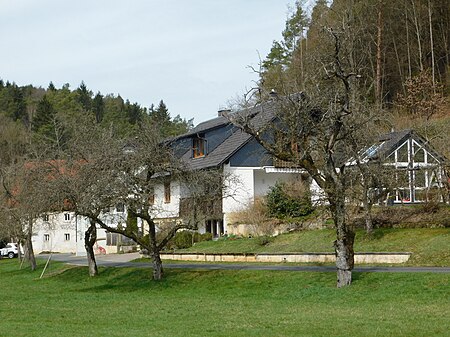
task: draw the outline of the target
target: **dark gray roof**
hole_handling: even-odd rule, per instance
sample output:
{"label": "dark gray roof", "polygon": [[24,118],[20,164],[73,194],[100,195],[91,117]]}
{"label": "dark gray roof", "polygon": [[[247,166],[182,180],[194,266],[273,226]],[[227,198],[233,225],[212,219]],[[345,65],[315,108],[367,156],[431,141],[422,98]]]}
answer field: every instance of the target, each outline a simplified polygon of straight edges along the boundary
{"label": "dark gray roof", "polygon": [[221,126],[228,124],[229,124],[229,120],[226,117],[220,116],[204,122],[203,122],[199,124],[190,131],[189,133],[193,134],[201,132],[215,128]]}
{"label": "dark gray roof", "polygon": [[377,158],[384,159],[388,157],[400,146],[404,143],[407,139],[412,138],[417,142],[426,148],[426,150],[441,161],[444,162],[448,161],[446,158],[434,150],[427,140],[411,129],[400,130],[402,131],[391,132],[383,135],[379,137],[379,147],[374,150],[373,154],[367,154],[372,158]]}
{"label": "dark gray roof", "polygon": [[[283,104],[283,100],[276,100],[262,103],[237,112],[230,113],[228,117],[220,116],[199,124],[189,132],[177,137],[170,141],[176,142],[186,138],[190,138],[194,135],[208,131],[217,128],[225,127],[233,122],[238,125],[244,122],[248,122],[251,127],[256,130],[261,130],[265,127],[270,126],[270,122],[274,120],[276,116],[276,111],[280,104]],[[253,137],[236,127],[231,129],[230,135],[220,144],[205,156],[198,158],[192,158],[192,149],[187,149],[182,156],[183,161],[193,169],[198,169],[221,166],[224,163]],[[296,98],[293,96],[288,99]]]}
{"label": "dark gray roof", "polygon": [[[226,117],[220,116],[201,123],[188,132],[169,140],[170,143],[175,144],[183,139],[190,138],[195,135],[201,133],[214,129],[224,127],[232,123],[230,119],[234,121],[233,117],[246,118],[251,121],[253,127],[261,128],[273,119],[275,115],[275,111],[274,102],[267,102],[253,107],[229,114],[230,120]],[[244,145],[251,139],[251,136],[240,129],[236,127],[231,129],[228,137],[204,157],[196,158],[192,158],[192,149],[190,148],[185,151],[181,157],[184,162],[193,169],[199,169],[219,166],[223,164]]]}
{"label": "dark gray roof", "polygon": [[387,157],[409,138],[410,138],[413,132],[411,129],[407,129],[395,132],[391,132],[383,135],[379,137],[379,142],[382,145],[376,150],[376,154],[378,157],[385,158]]}
{"label": "dark gray roof", "polygon": [[230,157],[244,145],[248,142],[251,136],[244,132],[239,129],[234,129],[234,132],[212,151],[203,157],[197,158],[192,158],[192,150],[190,149],[182,156],[182,160],[192,169],[200,169],[220,166],[226,162]]}

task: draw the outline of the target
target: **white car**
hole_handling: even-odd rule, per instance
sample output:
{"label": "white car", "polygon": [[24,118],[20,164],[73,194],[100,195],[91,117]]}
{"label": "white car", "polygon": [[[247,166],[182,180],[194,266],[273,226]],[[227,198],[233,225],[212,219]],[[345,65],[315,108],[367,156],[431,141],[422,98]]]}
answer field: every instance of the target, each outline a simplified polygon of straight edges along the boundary
{"label": "white car", "polygon": [[6,247],[0,249],[0,255],[3,257],[13,258],[18,256],[19,252],[19,245],[16,243],[8,243],[6,246]]}

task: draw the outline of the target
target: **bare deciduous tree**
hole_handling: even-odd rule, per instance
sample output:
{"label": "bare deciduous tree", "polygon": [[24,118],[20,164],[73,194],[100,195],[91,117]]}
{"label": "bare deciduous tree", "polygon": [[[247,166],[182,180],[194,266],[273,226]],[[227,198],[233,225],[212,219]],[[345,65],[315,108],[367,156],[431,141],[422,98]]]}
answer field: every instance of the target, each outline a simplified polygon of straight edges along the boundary
{"label": "bare deciduous tree", "polygon": [[354,89],[354,80],[358,75],[347,66],[351,63],[346,59],[342,44],[345,35],[328,28],[328,35],[332,41],[333,51],[331,55],[322,55],[316,61],[322,60],[322,72],[317,71],[309,81],[310,85],[305,93],[285,95],[268,104],[262,104],[251,111],[259,112],[250,114],[245,112],[229,115],[232,122],[254,137],[270,154],[279,159],[295,163],[297,167],[305,169],[326,195],[336,229],[336,240],[334,244],[336,256],[337,276],[337,287],[350,285],[352,278],[352,271],[354,264],[354,255],[353,246],[355,234],[346,221],[346,193],[349,186],[346,171],[345,158],[350,158],[351,134],[366,123],[366,119],[360,119],[364,106],[360,104],[357,93]]}

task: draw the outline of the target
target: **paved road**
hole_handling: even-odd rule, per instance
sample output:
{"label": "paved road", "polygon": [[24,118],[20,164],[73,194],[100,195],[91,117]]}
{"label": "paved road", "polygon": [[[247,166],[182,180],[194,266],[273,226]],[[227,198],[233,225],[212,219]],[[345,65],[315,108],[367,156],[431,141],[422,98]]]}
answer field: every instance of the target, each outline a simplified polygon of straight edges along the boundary
{"label": "paved road", "polygon": [[[335,272],[337,267],[331,266],[314,266],[272,265],[265,265],[256,263],[252,264],[216,263],[183,263],[165,262],[164,267],[168,269],[172,268],[185,269],[195,269],[246,270],[267,270],[290,271],[305,271],[328,272]],[[131,253],[129,254],[113,254],[96,256],[97,265],[108,267],[125,267],[146,268],[150,267],[150,263],[145,262],[141,263],[129,262],[140,257],[139,253]],[[444,273],[450,273],[450,267],[401,267],[359,266],[354,268],[354,272],[421,272]],[[83,266],[87,265],[86,257],[79,257],[69,254],[53,254],[51,260],[63,262],[74,265],[79,265]],[[49,255],[39,255],[39,257],[47,259]]]}

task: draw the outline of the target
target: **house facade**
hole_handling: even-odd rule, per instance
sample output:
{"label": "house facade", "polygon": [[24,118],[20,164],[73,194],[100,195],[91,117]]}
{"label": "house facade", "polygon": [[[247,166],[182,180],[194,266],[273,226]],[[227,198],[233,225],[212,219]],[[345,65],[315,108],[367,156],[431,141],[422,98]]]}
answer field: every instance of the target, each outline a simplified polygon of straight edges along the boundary
{"label": "house facade", "polygon": [[[33,235],[32,240],[34,252],[37,254],[45,252],[70,253],[80,256],[85,256],[84,235],[90,224],[89,219],[83,216],[78,215],[71,211],[63,212],[49,212],[36,219],[33,226]],[[126,244],[129,240],[116,233],[109,233],[104,229],[97,226],[97,242],[94,247],[94,251],[99,254],[116,253],[122,244]],[[101,216],[103,222],[111,226],[115,227],[121,224],[125,224],[127,217],[126,209],[121,205],[105,210]]]}
{"label": "house facade", "polygon": [[[271,187],[277,182],[286,182],[309,179],[301,170],[282,165],[271,157],[259,143],[249,135],[233,124],[219,112],[219,116],[215,118],[199,124],[191,131],[172,140],[171,146],[176,155],[192,170],[202,170],[215,169],[221,171],[225,180],[225,188],[218,192],[222,195],[220,202],[216,204],[210,214],[199,227],[199,233],[209,232],[214,236],[237,233],[236,227],[230,226],[233,213],[243,210],[258,198],[266,195]],[[189,187],[178,182],[168,180],[165,184],[155,188],[154,213],[156,222],[171,221],[182,221],[183,201],[189,197]]]}
{"label": "house facade", "polygon": [[[274,158],[251,136],[233,124],[219,112],[217,117],[199,124],[192,130],[171,140],[170,145],[175,155],[185,163],[193,172],[213,169],[221,172],[226,186],[217,191],[218,199],[211,203],[205,202],[206,216],[202,218],[199,227],[199,233],[211,233],[215,238],[224,234],[246,234],[243,227],[234,225],[233,220],[235,213],[244,210],[257,199],[266,196],[272,186],[279,182],[291,182],[304,181],[309,187],[313,202],[323,200],[323,193],[305,172],[287,163]],[[383,164],[392,167],[395,183],[388,200],[392,203],[417,203],[429,200],[431,196],[442,190],[449,178],[443,168],[448,164],[448,160],[433,149],[425,139],[412,130],[397,131],[381,136],[378,142],[363,151],[362,161],[368,163],[372,160],[381,160]],[[89,225],[88,220],[71,212],[65,212],[56,214],[47,214],[35,222],[33,241],[36,253],[47,251],[85,255],[84,242],[84,234]],[[168,176],[163,182],[155,186],[150,208],[156,223],[186,221],[184,216],[189,206],[190,191],[192,187]],[[118,252],[118,248],[128,240],[124,237],[98,228],[98,242],[95,248],[100,252],[111,253]],[[114,227],[126,223],[127,213],[122,205],[105,210],[102,216],[105,223]],[[262,120],[256,123],[268,123],[273,122],[270,116],[276,115],[270,109],[271,105],[267,103],[262,114]],[[250,113],[258,118],[258,106]],[[441,195],[439,200],[448,200],[448,196]],[[138,222],[138,226],[143,230],[144,226]]]}
{"label": "house facade", "polygon": [[[192,170],[201,170],[213,168],[221,170],[224,177],[233,176],[232,183],[222,191],[222,198],[219,206],[198,230],[202,233],[209,232],[216,236],[226,233],[239,233],[238,227],[231,226],[234,213],[243,210],[256,199],[265,196],[277,182],[291,182],[301,180],[307,182],[314,202],[323,201],[323,193],[304,171],[294,168],[287,163],[275,159],[252,137],[233,124],[219,112],[219,116],[200,124],[189,132],[174,139],[171,144],[174,151]],[[431,196],[444,191],[443,187],[448,180],[444,168],[448,163],[447,159],[435,151],[425,139],[411,129],[389,133],[380,137],[379,142],[365,150],[365,161],[368,162],[373,159],[380,159],[384,165],[392,166],[395,182],[388,199],[390,204],[403,203],[418,203],[430,200]],[[189,197],[189,186],[185,186],[175,181],[170,181],[156,190],[155,197],[159,203],[155,217],[157,221],[163,221],[169,218],[173,221],[182,221],[180,211],[183,199]],[[273,122],[270,116],[274,116],[270,103],[264,106],[264,110],[251,112],[252,117],[261,118],[257,123],[268,123]],[[439,197],[440,201],[449,200],[442,193]]]}
{"label": "house facade", "polygon": [[448,164],[448,160],[440,154],[430,145],[428,141],[413,130],[408,129],[396,132],[391,132],[380,137],[378,142],[365,150],[365,160],[369,162],[374,159],[379,160],[385,165],[393,168],[394,179],[394,186],[389,197],[389,202],[395,204],[400,203],[404,204],[421,203],[432,200],[441,202],[448,200],[445,187],[449,180],[445,168]]}

